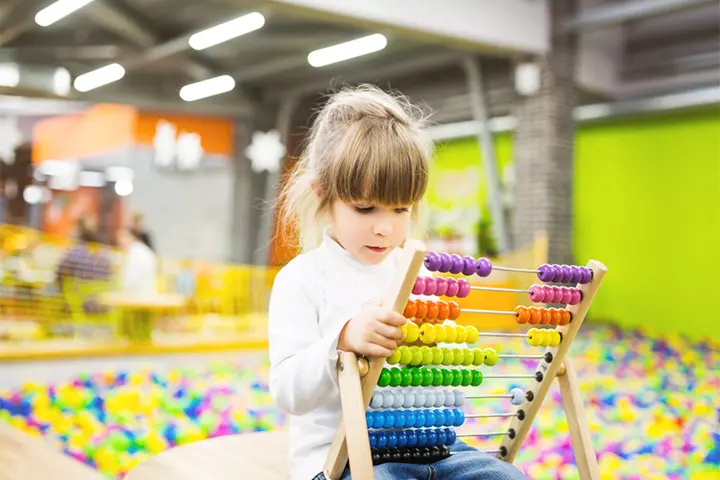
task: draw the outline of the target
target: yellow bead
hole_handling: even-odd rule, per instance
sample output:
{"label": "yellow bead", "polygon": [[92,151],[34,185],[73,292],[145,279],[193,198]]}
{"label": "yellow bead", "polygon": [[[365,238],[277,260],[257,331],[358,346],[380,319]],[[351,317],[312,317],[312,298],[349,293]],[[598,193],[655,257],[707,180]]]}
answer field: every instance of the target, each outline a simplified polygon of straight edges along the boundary
{"label": "yellow bead", "polygon": [[433,324],[426,323],[420,326],[419,331],[419,337],[422,342],[427,345],[435,343],[435,329]]}
{"label": "yellow bead", "polygon": [[405,337],[405,343],[413,343],[417,341],[419,336],[419,329],[418,325],[413,322],[408,322],[405,326],[407,330],[407,333]]}
{"label": "yellow bead", "polygon": [[466,342],[469,344],[473,344],[477,342],[479,337],[477,328],[473,326],[467,326],[465,327],[466,333]]}
{"label": "yellow bead", "polygon": [[453,325],[446,325],[444,326],[445,336],[445,342],[448,343],[453,343],[456,341],[457,335],[457,331]]}
{"label": "yellow bead", "polygon": [[472,350],[473,354],[473,360],[472,364],[476,366],[479,366],[484,364],[485,352],[481,349],[477,349],[477,348]]}
{"label": "yellow bead", "polygon": [[461,365],[464,361],[465,356],[464,351],[463,349],[455,349],[454,352],[453,365],[457,366]]}
{"label": "yellow bead", "polygon": [[468,366],[472,365],[474,358],[474,351],[471,349],[464,349],[464,359],[461,365]]}
{"label": "yellow bead", "polygon": [[467,336],[467,331],[465,327],[461,325],[457,325],[455,329],[456,331],[456,340],[454,340],[458,343],[465,343]]}
{"label": "yellow bead", "polygon": [[434,325],[435,335],[435,342],[437,343],[441,343],[445,342],[446,338],[446,334],[443,326],[441,325]]}
{"label": "yellow bead", "polygon": [[554,330],[551,330],[545,329],[545,337],[543,340],[542,346],[546,347],[550,345],[552,341]]}
{"label": "yellow bead", "polygon": [[527,331],[527,334],[528,344],[532,346],[538,346],[537,339],[538,341],[537,335],[538,329],[536,328],[532,328]]}
{"label": "yellow bead", "polygon": [[407,324],[406,324],[399,327],[400,330],[402,335],[402,341],[406,341],[405,340],[407,336]]}
{"label": "yellow bead", "polygon": [[497,353],[495,349],[491,348],[486,348],[484,351],[484,357],[485,357],[484,361],[485,365],[489,366],[493,366],[497,364],[499,358]]}
{"label": "yellow bead", "polygon": [[443,360],[443,365],[452,365],[454,358],[454,354],[452,349],[447,348],[443,348],[444,357]]}
{"label": "yellow bead", "polygon": [[561,340],[560,336],[560,332],[553,330],[552,333],[552,337],[551,341],[550,346],[556,346],[560,345]]}

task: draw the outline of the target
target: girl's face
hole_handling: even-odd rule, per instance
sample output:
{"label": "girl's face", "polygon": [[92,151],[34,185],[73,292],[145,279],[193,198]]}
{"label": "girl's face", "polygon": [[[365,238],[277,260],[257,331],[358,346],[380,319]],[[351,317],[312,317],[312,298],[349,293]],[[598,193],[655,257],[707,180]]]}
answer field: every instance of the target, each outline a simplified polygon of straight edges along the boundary
{"label": "girl's face", "polygon": [[411,223],[411,206],[392,207],[363,204],[349,204],[337,199],[331,207],[332,223],[332,234],[335,240],[359,262],[370,265],[379,264],[397,247],[405,240]]}

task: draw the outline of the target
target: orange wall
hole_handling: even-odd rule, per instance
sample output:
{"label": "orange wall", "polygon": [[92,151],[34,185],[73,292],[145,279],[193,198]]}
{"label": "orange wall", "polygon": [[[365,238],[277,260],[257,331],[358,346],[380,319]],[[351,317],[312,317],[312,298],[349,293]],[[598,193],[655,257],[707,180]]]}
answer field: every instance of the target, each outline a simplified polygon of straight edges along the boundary
{"label": "orange wall", "polygon": [[232,121],[224,118],[214,117],[192,117],[140,112],[135,121],[134,137],[135,143],[152,146],[158,122],[163,120],[173,124],[176,128],[178,135],[183,132],[199,134],[205,153],[230,157],[234,154],[234,127]]}

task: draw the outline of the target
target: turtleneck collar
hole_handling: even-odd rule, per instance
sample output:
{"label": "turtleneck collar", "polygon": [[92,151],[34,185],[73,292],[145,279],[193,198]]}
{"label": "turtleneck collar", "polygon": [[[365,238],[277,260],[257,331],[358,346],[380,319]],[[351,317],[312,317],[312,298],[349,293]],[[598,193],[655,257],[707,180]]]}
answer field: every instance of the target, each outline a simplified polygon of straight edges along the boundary
{"label": "turtleneck collar", "polygon": [[368,272],[381,268],[392,257],[392,253],[385,258],[381,263],[373,265],[363,263],[354,258],[350,252],[349,252],[333,238],[330,228],[328,226],[323,232],[321,248],[327,251],[332,255],[342,260],[354,268]]}

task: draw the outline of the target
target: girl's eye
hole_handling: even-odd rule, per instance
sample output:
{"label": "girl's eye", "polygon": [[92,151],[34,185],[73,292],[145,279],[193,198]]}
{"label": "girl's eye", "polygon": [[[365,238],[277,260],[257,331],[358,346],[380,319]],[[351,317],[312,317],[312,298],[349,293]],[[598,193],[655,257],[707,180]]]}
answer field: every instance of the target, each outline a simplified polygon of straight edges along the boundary
{"label": "girl's eye", "polygon": [[409,208],[399,208],[395,209],[396,214],[397,213],[401,213],[408,212],[409,210]]}
{"label": "girl's eye", "polygon": [[373,211],[375,207],[371,206],[364,207],[358,206],[354,206],[355,210],[360,213],[369,213]]}

